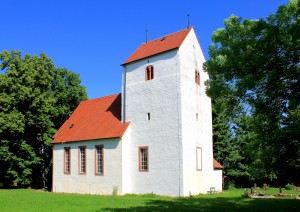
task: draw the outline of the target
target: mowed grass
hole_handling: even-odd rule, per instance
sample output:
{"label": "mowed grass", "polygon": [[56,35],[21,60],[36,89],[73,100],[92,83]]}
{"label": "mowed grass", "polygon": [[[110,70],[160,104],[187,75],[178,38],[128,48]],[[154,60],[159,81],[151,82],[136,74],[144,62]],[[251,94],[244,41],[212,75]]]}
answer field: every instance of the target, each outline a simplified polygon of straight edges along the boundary
{"label": "mowed grass", "polygon": [[[160,196],[150,194],[146,195],[103,196],[97,195],[64,194],[60,194],[29,189],[16,189],[12,190],[0,189],[0,211],[300,211],[300,201],[294,197],[285,198],[259,199],[247,198],[243,197],[244,189],[235,189],[216,194],[208,194],[182,198],[176,198]],[[270,189],[264,193],[272,194],[276,194],[280,189]],[[283,189],[284,193],[291,193],[295,195],[300,195],[300,191],[294,191],[290,192]]]}

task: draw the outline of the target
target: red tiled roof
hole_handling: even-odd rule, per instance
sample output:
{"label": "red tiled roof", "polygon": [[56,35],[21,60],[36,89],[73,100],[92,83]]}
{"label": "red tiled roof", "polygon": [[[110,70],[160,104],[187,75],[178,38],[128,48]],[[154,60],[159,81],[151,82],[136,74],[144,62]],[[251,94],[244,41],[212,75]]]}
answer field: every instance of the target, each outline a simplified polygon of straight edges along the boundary
{"label": "red tiled roof", "polygon": [[214,169],[223,169],[223,166],[218,162],[214,159],[213,160],[213,165]]}
{"label": "red tiled roof", "polygon": [[121,123],[121,94],[116,94],[114,95],[108,96],[100,98],[83,101],[79,105],[70,117],[64,123],[57,132],[54,136],[52,143],[57,143],[77,141],[91,140],[98,139],[111,138],[122,137],[128,127],[129,123]]}
{"label": "red tiled roof", "polygon": [[123,65],[154,55],[171,50],[177,48],[179,48],[189,32],[193,28],[187,28],[189,29],[182,30],[169,35],[164,36],[155,40],[144,43],[121,65]]}

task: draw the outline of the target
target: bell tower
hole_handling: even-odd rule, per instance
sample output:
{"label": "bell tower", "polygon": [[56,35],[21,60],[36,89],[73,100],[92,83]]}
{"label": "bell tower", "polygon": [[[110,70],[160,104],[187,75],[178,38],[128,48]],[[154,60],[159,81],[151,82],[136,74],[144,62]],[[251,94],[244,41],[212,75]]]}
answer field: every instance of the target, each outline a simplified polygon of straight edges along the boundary
{"label": "bell tower", "polygon": [[211,100],[205,93],[204,81],[209,78],[203,70],[202,65],[205,59],[193,28],[185,29],[142,44],[123,64],[122,111],[122,120],[130,123],[130,170],[131,187],[129,192],[136,193],[154,193],[173,196],[184,196],[206,192],[214,184],[211,180],[213,176],[212,129]]}

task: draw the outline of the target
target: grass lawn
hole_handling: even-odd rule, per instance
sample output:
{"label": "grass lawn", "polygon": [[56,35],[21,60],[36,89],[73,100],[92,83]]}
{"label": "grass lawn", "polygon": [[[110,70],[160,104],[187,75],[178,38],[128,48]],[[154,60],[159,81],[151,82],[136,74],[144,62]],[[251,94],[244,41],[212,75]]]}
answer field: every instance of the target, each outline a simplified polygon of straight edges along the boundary
{"label": "grass lawn", "polygon": [[[0,189],[0,211],[243,211],[298,211],[300,208],[300,201],[294,197],[286,198],[260,199],[246,198],[242,196],[244,192],[243,189],[235,189],[216,194],[207,194],[184,198],[175,198],[152,195],[135,195],[113,196],[84,195],[76,194],[61,194],[35,190],[29,189],[11,189],[13,190]],[[265,194],[276,194],[280,189],[269,189]],[[282,192],[300,195],[300,191],[286,191],[284,188]]]}

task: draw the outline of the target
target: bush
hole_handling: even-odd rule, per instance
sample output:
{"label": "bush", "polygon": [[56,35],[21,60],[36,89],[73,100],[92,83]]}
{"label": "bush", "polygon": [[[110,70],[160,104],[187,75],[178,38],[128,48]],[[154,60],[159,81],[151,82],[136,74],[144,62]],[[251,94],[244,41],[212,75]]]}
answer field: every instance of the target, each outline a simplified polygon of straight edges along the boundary
{"label": "bush", "polygon": [[270,188],[270,186],[268,184],[264,183],[262,187],[265,191],[266,190]]}
{"label": "bush", "polygon": [[159,197],[159,195],[155,194],[152,192],[153,193],[149,193],[141,195],[141,196],[150,198]]}
{"label": "bush", "polygon": [[226,190],[230,189],[235,188],[235,186],[233,182],[229,180],[227,180],[224,182],[223,189]]}
{"label": "bush", "polygon": [[288,183],[285,187],[286,190],[295,190],[296,188],[296,186],[292,184],[290,184]]}
{"label": "bush", "polygon": [[115,186],[113,187],[112,196],[116,196],[118,193],[118,186]]}

